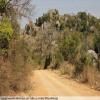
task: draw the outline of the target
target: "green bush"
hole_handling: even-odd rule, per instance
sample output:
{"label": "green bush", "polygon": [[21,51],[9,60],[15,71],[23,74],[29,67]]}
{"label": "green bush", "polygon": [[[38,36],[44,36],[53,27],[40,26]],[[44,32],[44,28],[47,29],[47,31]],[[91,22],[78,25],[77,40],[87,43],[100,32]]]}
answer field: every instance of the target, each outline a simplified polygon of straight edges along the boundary
{"label": "green bush", "polygon": [[100,54],[100,34],[96,34],[98,35],[95,35],[94,42],[94,47],[96,52]]}
{"label": "green bush", "polygon": [[74,59],[75,59],[78,52],[78,47],[80,46],[81,38],[80,33],[71,33],[67,35],[65,39],[61,42],[59,46],[60,46],[60,49],[63,56],[65,60],[69,61],[69,62],[73,63]]}
{"label": "green bush", "polygon": [[0,23],[0,49],[7,48],[8,48],[9,42],[9,41],[11,38],[13,34],[13,30],[10,22],[8,18],[6,17],[4,17]]}
{"label": "green bush", "polygon": [[0,0],[0,12],[3,12],[5,10],[5,6],[7,2],[7,0]]}

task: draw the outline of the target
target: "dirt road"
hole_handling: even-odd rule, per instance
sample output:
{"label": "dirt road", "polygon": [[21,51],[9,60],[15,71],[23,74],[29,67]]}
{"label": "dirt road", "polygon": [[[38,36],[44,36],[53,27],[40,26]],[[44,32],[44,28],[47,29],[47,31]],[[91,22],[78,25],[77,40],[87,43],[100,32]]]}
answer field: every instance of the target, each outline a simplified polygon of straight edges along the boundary
{"label": "dirt road", "polygon": [[78,83],[72,80],[66,78],[66,79],[60,75],[55,73],[51,71],[45,70],[36,70],[34,73],[33,77],[35,78],[31,78],[34,80],[34,88],[33,93],[32,91],[30,95],[41,96],[100,96],[100,91],[96,91],[92,89],[91,89],[87,86],[83,84]]}

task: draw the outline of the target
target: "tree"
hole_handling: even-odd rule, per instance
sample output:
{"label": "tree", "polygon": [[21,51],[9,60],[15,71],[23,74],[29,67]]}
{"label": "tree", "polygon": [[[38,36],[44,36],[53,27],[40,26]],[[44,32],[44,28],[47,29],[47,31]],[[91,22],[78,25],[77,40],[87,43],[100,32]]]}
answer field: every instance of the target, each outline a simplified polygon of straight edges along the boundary
{"label": "tree", "polygon": [[11,24],[11,23],[7,17],[4,17],[0,24],[0,49],[6,48],[7,50],[9,42],[9,41],[11,38],[13,34],[13,30]]}
{"label": "tree", "polygon": [[21,18],[22,16],[24,17],[31,18],[29,17],[33,14],[32,10],[33,12],[34,10],[33,11],[34,7],[31,3],[31,0],[0,0],[0,11],[1,15],[5,14],[8,18],[9,17],[10,20],[11,18],[11,22],[14,30],[14,33],[18,33],[19,31],[19,27],[20,27],[18,22],[18,18]]}
{"label": "tree", "polygon": [[94,43],[94,47],[96,52],[100,55],[100,34],[96,35],[95,34]]}
{"label": "tree", "polygon": [[[12,7],[17,13],[18,14],[23,15],[21,16],[26,16],[26,12],[32,13],[30,12],[33,12],[29,10],[32,10],[33,6],[29,3],[31,3],[31,0],[0,0],[0,12],[3,13],[9,13],[7,12],[12,10]],[[11,12],[10,11],[10,13],[11,13]]]}
{"label": "tree", "polygon": [[[62,54],[64,58],[64,60],[67,60],[72,63],[75,63],[75,59],[78,52],[81,41],[81,34],[76,32],[77,33],[71,33],[69,34],[60,42],[59,47]],[[73,59],[72,60],[72,58],[73,58]]]}

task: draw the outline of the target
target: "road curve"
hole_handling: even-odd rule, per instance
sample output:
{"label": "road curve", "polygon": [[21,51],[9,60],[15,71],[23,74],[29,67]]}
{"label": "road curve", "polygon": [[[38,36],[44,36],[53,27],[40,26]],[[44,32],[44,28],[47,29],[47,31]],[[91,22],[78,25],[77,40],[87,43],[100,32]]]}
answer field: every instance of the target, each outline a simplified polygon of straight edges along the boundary
{"label": "road curve", "polygon": [[38,70],[34,71],[34,78],[32,78],[34,81],[34,90],[31,95],[40,96],[100,96],[100,91],[96,91],[92,89],[91,89],[87,86],[83,84],[78,83],[72,80],[62,77],[56,73],[52,72],[53,71],[43,70]]}

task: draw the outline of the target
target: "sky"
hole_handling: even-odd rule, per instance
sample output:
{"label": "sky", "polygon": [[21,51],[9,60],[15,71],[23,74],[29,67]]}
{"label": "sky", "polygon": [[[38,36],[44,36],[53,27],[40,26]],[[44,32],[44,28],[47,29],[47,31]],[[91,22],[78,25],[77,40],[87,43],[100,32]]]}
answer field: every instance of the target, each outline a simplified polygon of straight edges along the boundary
{"label": "sky", "polygon": [[[35,6],[34,15],[32,20],[35,21],[36,19],[37,18],[43,15],[43,13],[45,13],[50,9],[58,9],[61,15],[62,14],[66,14],[64,13],[71,14],[75,14],[80,11],[85,11],[92,14],[92,15],[96,16],[100,18],[100,0],[32,0],[32,4]],[[26,21],[28,20],[24,21],[23,25],[28,22]]]}

